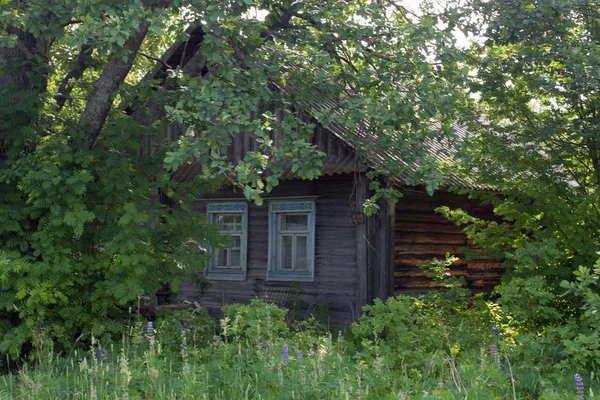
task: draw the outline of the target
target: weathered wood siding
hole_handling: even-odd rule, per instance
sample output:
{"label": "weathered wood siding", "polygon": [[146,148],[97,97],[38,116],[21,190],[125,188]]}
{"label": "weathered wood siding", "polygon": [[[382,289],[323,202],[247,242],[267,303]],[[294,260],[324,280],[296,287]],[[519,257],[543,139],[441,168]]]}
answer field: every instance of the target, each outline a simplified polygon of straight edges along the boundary
{"label": "weathered wood siding", "polygon": [[456,276],[464,276],[469,287],[475,291],[489,291],[498,284],[503,273],[502,262],[497,260],[480,259],[467,261],[462,254],[462,249],[468,247],[466,235],[461,232],[461,228],[435,212],[436,207],[447,206],[453,209],[460,208],[482,218],[494,219],[492,208],[479,206],[475,201],[469,200],[466,196],[440,191],[431,196],[415,188],[415,190],[407,190],[396,206],[394,250],[395,256],[394,293],[419,293],[436,286],[434,282],[417,265],[435,258],[444,259],[446,253],[461,258],[451,266],[451,273]]}
{"label": "weathered wood siding", "polygon": [[[249,202],[248,211],[248,240],[247,279],[243,281],[210,281],[211,287],[203,291],[191,283],[182,285],[177,296],[179,300],[198,301],[201,305],[214,311],[226,304],[240,302],[248,302],[253,298],[262,294],[264,287],[291,287],[289,301],[293,300],[294,289],[300,290],[301,308],[307,309],[310,304],[317,302],[329,303],[332,314],[337,316],[336,322],[349,322],[350,315],[346,298],[351,300],[351,307],[356,303],[357,283],[357,262],[356,229],[350,211],[349,198],[353,189],[353,177],[350,173],[341,175],[325,176],[313,181],[305,181],[297,179],[284,181],[268,196],[275,198],[302,196],[316,196],[315,269],[314,282],[277,282],[267,281],[268,241],[268,197],[262,207]],[[213,198],[233,198],[244,199],[239,193],[228,190],[209,196]],[[206,200],[195,203],[196,211],[202,213],[206,212]]]}

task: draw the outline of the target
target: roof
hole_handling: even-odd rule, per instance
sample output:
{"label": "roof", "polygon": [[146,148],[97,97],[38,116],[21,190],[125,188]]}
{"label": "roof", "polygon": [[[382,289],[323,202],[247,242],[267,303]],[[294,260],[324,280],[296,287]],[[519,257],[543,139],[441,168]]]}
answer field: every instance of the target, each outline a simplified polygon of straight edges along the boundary
{"label": "roof", "polygon": [[[335,137],[340,143],[336,143],[336,151],[323,148],[319,142],[313,144],[326,154],[322,160],[321,175],[328,175],[349,173],[357,170],[361,171],[365,169],[365,164],[375,168],[384,164],[387,160],[391,160],[403,166],[403,172],[391,177],[391,181],[401,185],[407,183],[420,166],[416,161],[409,165],[401,155],[381,145],[377,137],[369,128],[369,121],[364,120],[359,128],[351,130],[333,120],[325,129]],[[201,28],[188,29],[189,40],[173,45],[166,54],[167,63],[160,64],[151,75],[155,77],[164,78],[166,69],[165,64],[172,67],[176,65],[184,65],[193,58],[193,50],[198,48],[204,34]],[[442,163],[452,161],[453,146],[447,141],[430,139],[428,143],[428,157]],[[491,190],[492,186],[478,185],[463,178],[454,173],[450,172],[445,174],[447,179],[445,185],[470,189],[478,189]],[[188,180],[200,174],[201,170],[199,163],[195,161],[187,165],[181,166],[173,175],[174,179],[181,180]],[[340,102],[328,100],[316,100],[309,103],[304,101],[305,105],[314,116],[317,112],[339,109]],[[248,139],[237,137],[232,147],[241,145],[236,141],[243,142],[242,149],[227,149],[231,160],[241,160],[246,151],[253,150],[248,148]],[[291,162],[287,162],[283,165],[284,171],[283,179],[289,179],[295,177]],[[454,124],[455,132],[459,140],[465,140],[467,135],[466,128]],[[299,91],[291,86],[273,83],[275,87],[283,93]],[[361,161],[356,160],[357,146],[361,146],[360,150],[365,154]],[[170,142],[176,139],[171,131],[166,137],[171,137]]]}
{"label": "roof", "polygon": [[[365,145],[363,150],[365,154],[364,161],[374,167],[383,165],[386,159],[394,161],[404,167],[404,172],[391,177],[391,181],[401,185],[405,184],[419,167],[419,163],[406,164],[401,155],[381,145],[376,135],[369,130],[369,120],[363,120],[361,125],[356,129],[352,130],[335,121],[330,122],[326,129],[337,138],[343,141],[354,148],[359,145]],[[453,145],[446,141],[428,139],[426,143],[428,150],[426,155],[440,163],[446,163],[452,160]],[[493,190],[492,186],[475,184],[453,173],[445,173],[446,179],[445,185],[450,186],[478,190]],[[339,103],[329,100],[325,101],[303,102],[312,111],[313,115],[320,112],[339,109]],[[453,127],[458,140],[466,140],[467,134],[466,128],[455,124]],[[298,90],[292,87],[276,84],[277,89],[286,93]]]}

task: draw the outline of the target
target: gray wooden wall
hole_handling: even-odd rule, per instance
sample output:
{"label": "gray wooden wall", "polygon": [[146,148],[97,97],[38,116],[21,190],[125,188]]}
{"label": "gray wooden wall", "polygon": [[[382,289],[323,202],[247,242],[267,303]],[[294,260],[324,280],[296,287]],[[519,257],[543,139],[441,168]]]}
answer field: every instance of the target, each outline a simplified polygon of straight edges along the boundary
{"label": "gray wooden wall", "polygon": [[[315,273],[314,282],[290,283],[292,282],[267,282],[268,234],[268,205],[267,200],[261,207],[249,202],[248,213],[248,242],[247,281],[210,281],[211,287],[203,291],[191,283],[183,284],[177,296],[178,300],[196,301],[215,313],[223,304],[239,302],[249,302],[252,298],[263,295],[263,287],[287,287],[292,286],[301,291],[299,308],[305,309],[312,303],[321,302],[330,304],[330,309],[336,323],[349,322],[350,316],[348,300],[355,306],[359,284],[357,280],[357,244],[356,227],[351,216],[350,198],[353,188],[353,174],[341,174],[341,175],[325,176],[313,181],[305,181],[297,179],[283,181],[268,197],[318,196],[316,200]],[[210,198],[243,198],[242,193],[235,193],[230,189],[218,193],[210,194]],[[206,199],[195,203],[196,212],[206,213]],[[294,296],[290,293],[290,301]]]}

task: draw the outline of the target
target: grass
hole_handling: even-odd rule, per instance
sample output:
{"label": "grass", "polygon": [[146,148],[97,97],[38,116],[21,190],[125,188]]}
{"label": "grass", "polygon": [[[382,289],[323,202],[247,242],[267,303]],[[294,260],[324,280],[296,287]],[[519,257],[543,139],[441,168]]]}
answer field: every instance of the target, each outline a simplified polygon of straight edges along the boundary
{"label": "grass", "polygon": [[[349,330],[333,335],[314,322],[303,323],[294,331],[273,331],[274,320],[282,315],[268,305],[258,305],[268,311],[261,309],[260,320],[255,314],[223,319],[214,334],[207,326],[216,326],[204,316],[186,319],[185,325],[177,323],[183,316],[162,320],[150,334],[142,322],[137,323],[125,333],[120,341],[107,344],[98,352],[99,344],[95,341],[85,351],[78,349],[67,355],[56,354],[53,349],[39,349],[36,358],[21,368],[17,374],[0,376],[0,397],[7,399],[485,399],[580,399],[571,374],[562,371],[549,375],[533,366],[510,360],[510,353],[499,343],[497,360],[493,356],[484,340],[479,348],[460,349],[458,345],[449,345],[427,352],[417,363],[411,357],[411,349],[398,353],[390,352],[384,339],[372,341],[368,338],[353,336]],[[592,373],[582,374],[585,386],[584,399],[597,399],[598,378]]]}

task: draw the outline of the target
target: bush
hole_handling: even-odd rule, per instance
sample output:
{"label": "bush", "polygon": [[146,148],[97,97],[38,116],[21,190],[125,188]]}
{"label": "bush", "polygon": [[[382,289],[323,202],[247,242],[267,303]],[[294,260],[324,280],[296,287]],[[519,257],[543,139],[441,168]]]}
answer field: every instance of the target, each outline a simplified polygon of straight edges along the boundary
{"label": "bush", "polygon": [[468,290],[458,287],[443,291],[434,291],[418,297],[398,296],[389,299],[384,303],[376,298],[374,305],[364,307],[364,312],[359,321],[352,326],[352,333],[359,347],[364,351],[376,354],[393,354],[395,358],[391,362],[397,366],[416,368],[429,367],[439,355],[459,356],[463,349],[479,349],[486,346],[491,326],[498,324],[498,307],[492,303],[484,301],[480,295],[473,300]]}
{"label": "bush", "polygon": [[262,341],[271,340],[274,338],[282,338],[289,335],[289,329],[286,323],[286,315],[288,311],[286,308],[280,308],[272,303],[268,303],[261,299],[255,298],[248,304],[232,304],[224,306],[222,310],[224,316],[221,322],[221,333],[226,338],[233,336],[240,338]]}
{"label": "bush", "polygon": [[163,310],[159,315],[155,325],[157,331],[156,334],[165,350],[179,352],[182,344],[182,335],[185,333],[187,344],[197,347],[204,347],[209,343],[217,332],[217,324],[216,320],[208,315],[207,309],[191,308],[185,310]]}

